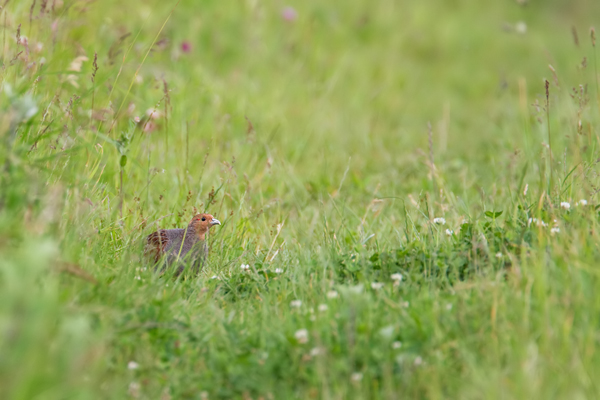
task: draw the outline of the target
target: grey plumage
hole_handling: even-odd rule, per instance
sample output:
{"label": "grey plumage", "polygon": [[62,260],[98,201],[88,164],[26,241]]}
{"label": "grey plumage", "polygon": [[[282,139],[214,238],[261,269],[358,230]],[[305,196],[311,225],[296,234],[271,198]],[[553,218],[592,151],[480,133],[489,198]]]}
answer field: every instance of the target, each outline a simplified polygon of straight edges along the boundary
{"label": "grey plumage", "polygon": [[178,264],[177,273],[179,274],[183,271],[186,265],[191,265],[196,274],[200,270],[208,254],[208,247],[205,240],[199,240],[192,227],[186,229],[169,229],[163,231],[168,240],[165,250],[166,260],[167,265]]}

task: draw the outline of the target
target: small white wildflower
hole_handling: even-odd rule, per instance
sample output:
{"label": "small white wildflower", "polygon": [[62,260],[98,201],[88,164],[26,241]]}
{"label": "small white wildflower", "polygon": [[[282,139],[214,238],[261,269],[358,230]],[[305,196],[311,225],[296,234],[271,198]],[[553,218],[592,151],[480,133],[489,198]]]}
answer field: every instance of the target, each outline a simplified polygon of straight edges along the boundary
{"label": "small white wildflower", "polygon": [[452,310],[453,305],[450,303],[449,302],[446,306],[446,310],[448,311]]}
{"label": "small white wildflower", "polygon": [[137,381],[136,383],[135,381],[130,383],[128,388],[128,392],[132,397],[137,398],[139,397],[140,393],[141,386]]}
{"label": "small white wildflower", "polygon": [[422,357],[418,356],[417,356],[414,361],[414,365],[417,366],[418,366],[422,365],[423,361]]}
{"label": "small white wildflower", "polygon": [[310,355],[314,357],[322,353],[322,349],[318,347],[316,347],[310,350]]}
{"label": "small white wildflower", "polygon": [[358,382],[362,380],[363,376],[363,374],[359,372],[356,372],[351,375],[351,380],[355,382]]}
{"label": "small white wildflower", "polygon": [[503,256],[504,255],[500,252],[497,252],[495,255],[496,258],[501,259]]}
{"label": "small white wildflower", "polygon": [[301,329],[297,331],[296,331],[294,335],[294,336],[299,343],[303,344],[308,342],[308,331],[305,329]]}
{"label": "small white wildflower", "polygon": [[213,275],[211,278],[211,279],[215,280],[213,279],[218,279],[218,276],[217,275]]}
{"label": "small white wildflower", "polygon": [[141,280],[141,277],[139,276],[135,276],[136,281],[137,280]]}
{"label": "small white wildflower", "polygon": [[446,224],[446,222],[445,218],[441,217],[437,217],[433,219],[433,221],[435,224],[444,225]]}
{"label": "small white wildflower", "polygon": [[381,289],[384,285],[383,283],[379,282],[372,282],[371,284],[371,288],[375,290],[377,290]]}
{"label": "small white wildflower", "polygon": [[139,116],[136,116],[133,118],[134,122],[139,123],[141,119],[140,118]]}
{"label": "small white wildflower", "polygon": [[557,234],[560,232],[560,228],[558,227],[555,227],[551,228],[551,233],[552,235]]}
{"label": "small white wildflower", "polygon": [[587,200],[583,199],[582,199],[578,201],[577,205],[584,206],[586,206],[588,204]]}
{"label": "small white wildflower", "polygon": [[283,273],[283,269],[279,268],[277,268],[273,271],[278,274],[279,274]]}
{"label": "small white wildflower", "polygon": [[302,303],[302,301],[300,300],[294,300],[290,302],[290,306],[296,308],[297,308],[301,307]]}
{"label": "small white wildflower", "polygon": [[527,32],[527,26],[525,22],[521,21],[520,21],[515,24],[515,31],[520,34],[526,34]]}
{"label": "small white wildflower", "polygon": [[387,326],[379,330],[379,334],[385,338],[389,338],[388,339],[392,337],[394,333],[394,326],[392,325],[388,326]]}
{"label": "small white wildflower", "polygon": [[400,349],[402,347],[402,343],[399,341],[394,341],[392,344],[392,348],[395,349]]}
{"label": "small white wildflower", "polygon": [[320,304],[319,306],[318,304],[318,309],[320,312],[324,312],[328,310],[328,308],[327,304]]}
{"label": "small white wildflower", "polygon": [[390,278],[395,281],[402,281],[403,277],[404,276],[400,273],[395,273],[391,275],[390,274]]}
{"label": "small white wildflower", "polygon": [[250,266],[247,264],[242,264],[240,268],[244,271],[246,271],[250,269]]}
{"label": "small white wildflower", "polygon": [[528,221],[528,226],[532,225],[533,223],[536,227],[537,226],[547,227],[549,225],[542,220],[538,220],[537,218],[529,218]]}
{"label": "small white wildflower", "polygon": [[566,209],[564,210],[569,210],[571,206],[569,202],[561,202],[560,204],[561,208]]}
{"label": "small white wildflower", "polygon": [[362,293],[364,286],[361,284],[353,286],[352,286],[348,288],[349,291],[354,294],[358,294]]}
{"label": "small white wildflower", "polygon": [[130,361],[127,365],[127,368],[130,370],[135,370],[139,368],[139,364],[134,361]]}
{"label": "small white wildflower", "polygon": [[334,290],[327,292],[327,298],[332,299],[337,298],[338,296],[338,292]]}
{"label": "small white wildflower", "polygon": [[449,229],[445,229],[447,230],[445,231],[447,236],[452,236],[454,233],[454,231]]}

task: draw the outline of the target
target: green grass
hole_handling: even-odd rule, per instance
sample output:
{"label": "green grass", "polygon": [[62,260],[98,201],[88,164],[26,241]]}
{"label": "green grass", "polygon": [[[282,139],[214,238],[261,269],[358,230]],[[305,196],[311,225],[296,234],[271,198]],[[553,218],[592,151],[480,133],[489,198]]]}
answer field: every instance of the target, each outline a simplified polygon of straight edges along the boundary
{"label": "green grass", "polygon": [[[414,398],[445,399],[596,399],[600,395],[598,341],[600,327],[598,161],[600,115],[599,72],[589,30],[600,14],[600,2],[481,2],[473,0],[298,2],[294,22],[282,19],[283,2],[97,1],[9,1],[0,14],[2,29],[0,188],[0,397],[8,399],[123,398],[160,399]],[[198,277],[155,274],[142,256],[144,238],[156,228],[184,227],[196,211],[208,211],[224,223],[210,233],[210,261]],[[548,110],[544,80],[550,81]]]}

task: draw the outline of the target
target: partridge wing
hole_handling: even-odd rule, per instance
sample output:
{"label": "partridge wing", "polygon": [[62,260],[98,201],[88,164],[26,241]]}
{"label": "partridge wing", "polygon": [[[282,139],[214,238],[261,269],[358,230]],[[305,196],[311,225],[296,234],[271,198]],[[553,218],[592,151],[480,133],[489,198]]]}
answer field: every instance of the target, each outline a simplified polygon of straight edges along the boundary
{"label": "partridge wing", "polygon": [[152,256],[155,262],[158,262],[165,253],[170,241],[167,234],[164,230],[159,230],[152,233],[147,237],[147,243],[145,249],[145,254]]}

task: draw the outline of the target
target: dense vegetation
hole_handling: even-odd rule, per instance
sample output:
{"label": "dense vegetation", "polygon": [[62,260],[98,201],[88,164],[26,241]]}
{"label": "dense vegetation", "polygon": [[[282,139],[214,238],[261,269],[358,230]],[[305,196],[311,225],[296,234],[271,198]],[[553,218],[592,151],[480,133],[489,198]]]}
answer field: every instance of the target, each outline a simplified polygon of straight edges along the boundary
{"label": "dense vegetation", "polygon": [[[600,227],[598,216],[600,106],[598,52],[592,27],[600,13],[599,1],[482,2],[474,0],[298,2],[292,6],[276,1],[13,1],[3,1],[2,22],[0,193],[0,398],[10,399],[119,398],[165,399],[248,398],[259,399],[316,398],[594,399],[598,397],[600,305],[599,287]],[[184,227],[196,211],[208,211],[224,223],[210,232],[210,261],[199,276],[156,274],[143,257],[144,238],[156,228]]]}

